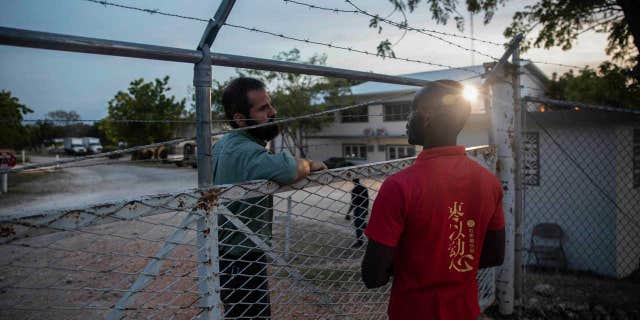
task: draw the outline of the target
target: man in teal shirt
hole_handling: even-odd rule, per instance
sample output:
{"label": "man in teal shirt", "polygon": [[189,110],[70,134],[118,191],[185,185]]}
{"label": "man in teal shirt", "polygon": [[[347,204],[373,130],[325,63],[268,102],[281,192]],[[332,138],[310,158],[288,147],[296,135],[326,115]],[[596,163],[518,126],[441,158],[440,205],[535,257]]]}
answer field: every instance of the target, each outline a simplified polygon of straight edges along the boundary
{"label": "man in teal shirt", "polygon": [[[214,185],[239,183],[260,179],[271,180],[281,184],[289,184],[304,178],[311,172],[326,169],[325,163],[303,159],[296,159],[287,151],[276,154],[271,153],[265,148],[267,142],[279,135],[279,127],[274,125],[228,133],[214,145],[213,152]],[[267,260],[264,252],[223,217],[219,217],[219,224],[221,285],[222,289],[221,295],[225,308],[225,317],[236,319],[270,319],[270,306],[267,275]],[[232,81],[224,90],[222,100],[226,118],[235,129],[274,121],[277,112],[271,101],[264,84],[257,79],[241,77]],[[273,199],[271,194],[224,204],[229,210],[267,243],[270,243],[273,212]]]}

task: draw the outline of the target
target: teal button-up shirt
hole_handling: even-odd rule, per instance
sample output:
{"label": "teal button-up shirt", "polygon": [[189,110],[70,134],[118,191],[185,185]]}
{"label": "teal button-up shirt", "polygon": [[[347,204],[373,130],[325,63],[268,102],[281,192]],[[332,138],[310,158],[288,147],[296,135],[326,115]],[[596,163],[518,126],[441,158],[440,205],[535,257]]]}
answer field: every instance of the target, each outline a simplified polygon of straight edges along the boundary
{"label": "teal button-up shirt", "polygon": [[[294,181],[297,171],[297,163],[294,157],[287,151],[275,154],[269,153],[265,147],[264,143],[255,139],[245,131],[235,131],[225,135],[213,146],[213,176],[215,185],[240,183],[252,180],[264,179],[274,181],[281,184],[289,184]],[[223,204],[235,215],[264,240],[269,243],[272,234],[273,204],[273,199],[271,195],[246,199]],[[236,231],[234,226],[221,216],[219,220],[220,229],[219,236],[221,254],[229,254],[238,257],[256,247],[248,238],[241,233]]]}

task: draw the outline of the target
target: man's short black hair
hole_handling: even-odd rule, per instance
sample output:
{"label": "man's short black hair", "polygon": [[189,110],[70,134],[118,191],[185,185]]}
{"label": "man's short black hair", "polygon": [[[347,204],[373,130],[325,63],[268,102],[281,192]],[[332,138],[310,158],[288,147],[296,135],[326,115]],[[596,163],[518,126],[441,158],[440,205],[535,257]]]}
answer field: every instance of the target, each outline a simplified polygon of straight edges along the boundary
{"label": "man's short black hair", "polygon": [[[240,113],[248,117],[251,106],[248,99],[248,91],[265,89],[265,84],[261,81],[257,79],[248,77],[240,77],[231,81],[228,86],[224,90],[222,96],[222,103],[225,113],[226,120],[233,120],[234,113]],[[233,121],[230,122],[232,127],[237,128],[237,124]]]}

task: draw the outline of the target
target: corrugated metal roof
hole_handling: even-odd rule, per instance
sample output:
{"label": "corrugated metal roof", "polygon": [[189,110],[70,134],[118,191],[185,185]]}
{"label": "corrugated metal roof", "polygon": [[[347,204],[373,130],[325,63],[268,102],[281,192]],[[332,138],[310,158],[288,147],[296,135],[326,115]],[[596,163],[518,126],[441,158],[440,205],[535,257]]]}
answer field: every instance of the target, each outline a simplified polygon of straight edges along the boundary
{"label": "corrugated metal roof", "polygon": [[[433,81],[445,79],[460,81],[466,84],[480,85],[483,79],[480,75],[486,71],[483,65],[463,67],[457,69],[447,69],[405,74],[399,75],[406,77],[424,80]],[[391,92],[397,92],[407,90],[414,90],[418,87],[413,86],[392,84],[376,82],[367,82],[350,87],[352,94],[357,95],[377,94]],[[523,65],[526,71],[535,77],[543,81],[547,79],[543,72],[533,63],[523,60]],[[464,81],[462,80],[475,77]]]}
{"label": "corrugated metal roof", "polygon": [[[463,82],[465,83],[474,84],[480,84],[482,79],[479,74],[484,73],[484,68],[481,64],[476,66],[464,67],[464,69],[447,69],[405,74],[400,76],[418,79],[433,81],[445,79],[455,80],[458,81],[478,75],[479,76]],[[351,87],[352,94],[356,95],[360,95],[376,93],[395,92],[399,91],[416,89],[418,87],[405,85],[391,84],[376,82],[365,82]]]}

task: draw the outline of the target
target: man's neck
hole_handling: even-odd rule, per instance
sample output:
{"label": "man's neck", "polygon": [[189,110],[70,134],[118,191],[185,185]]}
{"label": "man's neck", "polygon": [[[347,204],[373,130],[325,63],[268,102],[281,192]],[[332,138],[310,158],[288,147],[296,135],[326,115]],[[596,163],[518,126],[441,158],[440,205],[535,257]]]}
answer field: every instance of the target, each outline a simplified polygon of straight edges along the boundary
{"label": "man's neck", "polygon": [[423,146],[423,150],[432,149],[432,148],[447,147],[456,146],[457,144],[457,140],[458,139],[454,138],[453,139],[449,139],[441,141],[437,141],[425,143]]}

